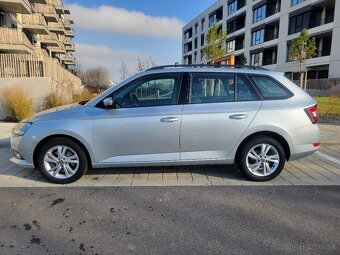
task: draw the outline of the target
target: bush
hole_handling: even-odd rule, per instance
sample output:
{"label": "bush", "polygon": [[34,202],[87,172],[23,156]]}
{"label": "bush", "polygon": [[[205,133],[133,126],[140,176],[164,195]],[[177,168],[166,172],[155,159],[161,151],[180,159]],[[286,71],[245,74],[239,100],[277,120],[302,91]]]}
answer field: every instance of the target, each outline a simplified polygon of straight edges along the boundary
{"label": "bush", "polygon": [[47,96],[45,99],[44,103],[44,107],[45,109],[49,109],[52,108],[57,107],[68,104],[65,100],[62,94],[57,91],[51,91]]}
{"label": "bush", "polygon": [[73,102],[80,102],[90,100],[94,97],[94,94],[92,93],[87,89],[84,89],[79,92],[75,92],[74,90],[72,97]]}
{"label": "bush", "polygon": [[24,89],[17,87],[13,87],[15,88],[9,88],[4,90],[3,93],[4,98],[8,109],[14,118],[18,121],[20,121],[27,118],[32,116],[34,113],[32,100]]}

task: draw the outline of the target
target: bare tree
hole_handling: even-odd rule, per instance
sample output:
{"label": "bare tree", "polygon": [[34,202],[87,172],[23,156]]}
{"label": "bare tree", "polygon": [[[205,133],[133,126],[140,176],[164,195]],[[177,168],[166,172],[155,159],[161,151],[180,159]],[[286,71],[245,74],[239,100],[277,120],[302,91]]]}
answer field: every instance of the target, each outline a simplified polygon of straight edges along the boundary
{"label": "bare tree", "polygon": [[109,76],[109,72],[106,68],[99,66],[100,67],[90,68],[84,71],[78,71],[78,76],[82,81],[84,85],[84,86],[89,87],[101,89],[99,88],[106,88],[109,86],[110,82]]}
{"label": "bare tree", "polygon": [[124,61],[122,63],[119,71],[121,75],[120,79],[123,81],[124,80],[128,78],[129,73],[127,65]]}
{"label": "bare tree", "polygon": [[153,67],[156,66],[156,65],[153,59],[151,58],[153,57],[148,58],[150,59],[146,58],[143,60],[140,59],[142,58],[138,58],[137,63],[137,72],[141,72]]}

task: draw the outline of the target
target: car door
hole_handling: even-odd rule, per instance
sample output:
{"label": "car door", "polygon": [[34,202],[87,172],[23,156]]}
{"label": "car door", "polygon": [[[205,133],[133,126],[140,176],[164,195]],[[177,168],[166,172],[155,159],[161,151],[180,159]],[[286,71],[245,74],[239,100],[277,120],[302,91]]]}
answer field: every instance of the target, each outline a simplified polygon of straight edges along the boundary
{"label": "car door", "polygon": [[178,73],[163,74],[151,75],[140,78],[127,84],[113,94],[117,106],[113,109],[109,110],[100,108],[96,108],[94,112],[93,127],[93,133],[96,158],[99,165],[113,164],[136,163],[158,162],[167,161],[177,161],[180,159],[179,142],[179,134],[182,110],[182,106],[177,105],[182,74]]}
{"label": "car door", "polygon": [[256,115],[262,103],[246,76],[229,73],[215,73],[191,73],[188,94],[188,103],[184,105],[183,110],[180,140],[181,154],[181,160],[185,161],[189,160],[216,159],[220,159],[227,158],[232,149]]}

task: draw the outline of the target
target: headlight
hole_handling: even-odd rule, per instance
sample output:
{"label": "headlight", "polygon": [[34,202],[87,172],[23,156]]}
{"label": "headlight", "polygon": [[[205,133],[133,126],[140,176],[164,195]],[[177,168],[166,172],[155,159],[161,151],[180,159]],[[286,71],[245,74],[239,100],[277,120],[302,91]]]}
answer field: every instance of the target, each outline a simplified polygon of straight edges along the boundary
{"label": "headlight", "polygon": [[26,122],[20,122],[22,123],[18,123],[12,130],[12,133],[16,135],[23,136],[32,124],[33,123],[28,122],[24,123]]}

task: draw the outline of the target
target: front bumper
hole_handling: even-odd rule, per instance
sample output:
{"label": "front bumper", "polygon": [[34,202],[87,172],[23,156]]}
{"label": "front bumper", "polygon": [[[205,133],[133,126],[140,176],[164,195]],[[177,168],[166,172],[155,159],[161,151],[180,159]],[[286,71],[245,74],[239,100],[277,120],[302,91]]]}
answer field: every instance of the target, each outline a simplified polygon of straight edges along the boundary
{"label": "front bumper", "polygon": [[34,147],[35,149],[36,145],[34,141],[26,136],[27,135],[21,136],[17,136],[19,135],[12,134],[11,137],[11,148],[14,152],[15,151],[21,155],[21,158],[19,158],[14,156],[9,160],[14,163],[20,166],[27,168],[34,168],[33,159]]}
{"label": "front bumper", "polygon": [[19,159],[18,159],[13,156],[10,160],[12,162],[22,167],[27,168],[31,168],[31,169],[35,168],[33,164],[28,163],[26,160],[22,159],[23,160]]}

